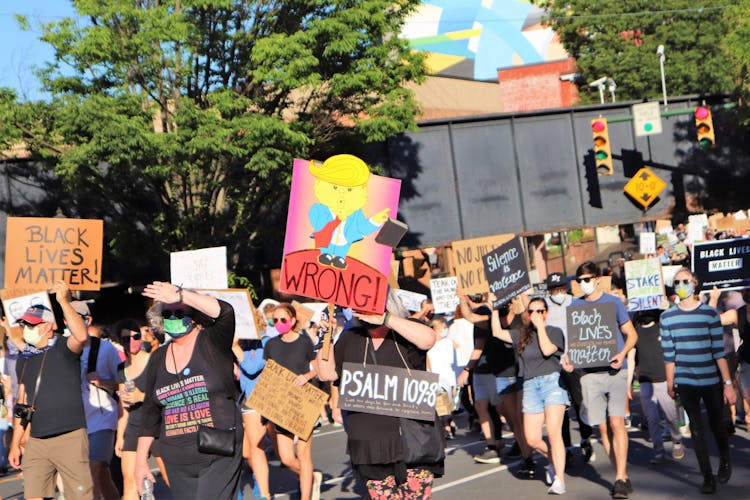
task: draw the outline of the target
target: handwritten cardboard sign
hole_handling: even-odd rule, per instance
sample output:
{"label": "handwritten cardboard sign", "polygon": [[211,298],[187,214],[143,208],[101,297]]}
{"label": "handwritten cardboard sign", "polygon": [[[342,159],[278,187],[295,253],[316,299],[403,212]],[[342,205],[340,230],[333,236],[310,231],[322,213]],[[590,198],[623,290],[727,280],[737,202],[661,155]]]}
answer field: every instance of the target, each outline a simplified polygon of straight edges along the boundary
{"label": "handwritten cardboard sign", "polygon": [[309,438],[320,415],[320,410],[328,399],[328,394],[308,383],[301,387],[297,387],[292,384],[297,375],[272,360],[268,360],[246,405],[259,413],[264,417],[305,440]]}
{"label": "handwritten cardboard sign", "polygon": [[438,416],[444,416],[449,415],[454,411],[455,407],[453,399],[449,393],[444,391],[438,393],[436,407],[436,412]]}
{"label": "handwritten cardboard sign", "polygon": [[449,314],[454,312],[459,304],[460,300],[457,294],[457,277],[436,278],[430,281],[430,286],[433,305],[436,314]]}
{"label": "handwritten cardboard sign", "polygon": [[567,307],[568,354],[574,367],[579,368],[609,367],[610,360],[618,353],[618,335],[620,335],[616,312],[616,306],[612,302],[602,304],[587,304]]}
{"label": "handwritten cardboard sign", "polygon": [[252,302],[250,294],[247,289],[240,288],[240,289],[208,290],[200,290],[201,293],[211,296],[224,301],[232,305],[235,315],[235,338],[242,339],[259,339],[256,312]]}
{"label": "handwritten cardboard sign", "polygon": [[[41,304],[52,310],[51,302],[48,293],[44,291],[37,291],[26,289],[2,289],[0,292],[0,300],[2,300],[3,309],[11,327],[20,327],[17,321],[31,305]],[[58,327],[55,324],[54,328]]]}
{"label": "handwritten cardboard sign", "polygon": [[483,256],[484,268],[489,288],[497,297],[496,304],[501,305],[509,301],[516,296],[531,288],[531,284],[524,254],[520,238],[514,239],[494,249]]}
{"label": "handwritten cardboard sign", "polygon": [[660,262],[658,257],[629,261],[625,262],[626,289],[628,301],[627,307],[629,311],[636,311],[656,309],[665,309],[667,304]]}
{"label": "handwritten cardboard sign", "polygon": [[6,233],[5,277],[5,288],[23,288],[37,290],[49,289],[59,280],[65,281],[72,290],[99,290],[101,285],[103,233],[103,221],[90,219],[42,218],[8,217]]}
{"label": "handwritten cardboard sign", "polygon": [[721,289],[737,289],[750,287],[750,238],[736,238],[738,239],[717,240],[700,243],[696,243],[693,248],[692,267],[694,273],[698,279],[700,291],[709,291],[715,286]]}
{"label": "handwritten cardboard sign", "polygon": [[426,295],[402,289],[397,289],[393,291],[400,299],[404,307],[409,311],[419,311],[423,302],[427,299]]}
{"label": "handwritten cardboard sign", "polygon": [[228,283],[226,247],[213,247],[203,249],[174,252],[170,253],[171,283],[187,288],[198,289],[228,289]]}
{"label": "handwritten cardboard sign", "polygon": [[641,232],[639,240],[640,246],[639,250],[641,254],[645,255],[656,254],[656,233],[652,232]]}
{"label": "handwritten cardboard sign", "polygon": [[416,370],[408,371],[404,369],[380,365],[366,365],[344,362],[339,387],[339,408],[359,412],[430,421],[434,421],[439,385],[439,374]]}
{"label": "handwritten cardboard sign", "polygon": [[385,309],[392,248],[374,241],[378,230],[387,219],[396,217],[400,188],[400,180],[370,174],[367,164],[350,155],[336,155],[321,163],[296,159],[294,164],[280,281],[279,287],[281,291],[322,301],[364,312],[381,314]]}
{"label": "handwritten cardboard sign", "polygon": [[459,293],[466,295],[487,292],[488,286],[484,270],[484,263],[482,257],[493,249],[513,239],[516,235],[510,234],[500,235],[456,241],[452,242],[454,272],[457,277]]}

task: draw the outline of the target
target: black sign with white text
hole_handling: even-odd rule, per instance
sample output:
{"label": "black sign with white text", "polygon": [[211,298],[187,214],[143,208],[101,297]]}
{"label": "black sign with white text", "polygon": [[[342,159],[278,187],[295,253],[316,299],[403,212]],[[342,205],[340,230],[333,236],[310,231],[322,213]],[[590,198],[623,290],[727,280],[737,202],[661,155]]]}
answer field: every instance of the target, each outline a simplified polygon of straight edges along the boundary
{"label": "black sign with white text", "polygon": [[594,303],[576,306],[570,306],[566,307],[568,342],[568,354],[571,364],[576,368],[592,368],[609,366],[611,360],[619,351],[618,346],[619,324],[618,326],[616,307],[614,303],[607,303],[599,304]]}
{"label": "black sign with white text", "polygon": [[692,264],[693,272],[698,279],[700,292],[710,290],[715,286],[721,289],[737,289],[750,287],[750,262],[746,264],[745,259],[750,259],[750,238],[736,238],[738,239],[719,240],[696,243],[693,248]]}
{"label": "black sign with white text", "polygon": [[439,378],[438,374],[417,370],[408,371],[404,369],[380,365],[366,365],[344,362],[339,387],[339,396],[338,405],[341,409],[366,413],[430,421],[434,421],[437,396],[439,389]]}
{"label": "black sign with white text", "polygon": [[531,287],[525,256],[522,247],[521,240],[517,237],[483,256],[484,268],[490,291],[497,297],[495,304],[500,306]]}

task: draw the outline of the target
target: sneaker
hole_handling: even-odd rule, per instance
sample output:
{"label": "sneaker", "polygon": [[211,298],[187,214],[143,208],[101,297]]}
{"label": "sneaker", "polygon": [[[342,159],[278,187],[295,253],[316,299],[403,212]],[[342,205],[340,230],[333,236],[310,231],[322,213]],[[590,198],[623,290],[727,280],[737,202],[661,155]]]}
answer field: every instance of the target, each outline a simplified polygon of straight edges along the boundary
{"label": "sneaker", "polygon": [[630,478],[627,478],[624,480],[626,488],[628,492],[629,493],[633,493],[634,491]]}
{"label": "sneaker", "polygon": [[665,456],[664,452],[658,452],[654,454],[650,460],[650,463],[654,465],[660,465],[665,463]]}
{"label": "sneaker", "polygon": [[556,478],[554,468],[552,464],[548,464],[545,469],[545,483],[549,486],[550,486],[555,482]]}
{"label": "sneaker", "polygon": [[581,449],[583,453],[583,458],[585,463],[593,462],[597,459],[592,445],[589,440],[582,440],[581,443]]}
{"label": "sneaker", "polygon": [[514,441],[513,445],[511,447],[507,453],[506,455],[507,457],[512,459],[516,459],[521,457],[521,451],[517,441]]}
{"label": "sneaker", "polygon": [[555,495],[561,495],[566,493],[565,483],[559,478],[555,478],[552,484],[548,490],[548,494]]}
{"label": "sneaker", "polygon": [[535,464],[533,458],[529,457],[529,458],[525,459],[518,472],[517,476],[524,479],[533,479],[535,476]]}
{"label": "sneaker", "polygon": [[322,472],[318,471],[313,471],[313,480],[311,496],[311,500],[320,500],[320,491],[323,478]]}
{"label": "sneaker", "polygon": [[704,476],[704,481],[701,487],[701,493],[706,494],[712,494],[716,492],[716,482],[712,475],[708,474],[709,475]]}
{"label": "sneaker", "polygon": [[628,488],[626,482],[623,480],[616,480],[612,489],[611,494],[614,499],[627,499],[629,494]]}
{"label": "sneaker", "polygon": [[675,442],[677,443],[673,443],[672,450],[672,455],[673,459],[678,460],[682,460],[685,456],[685,451],[684,447],[681,442]]}
{"label": "sneaker", "polygon": [[719,483],[724,484],[728,482],[730,478],[732,473],[731,462],[728,460],[721,459],[719,467],[717,473],[717,479]]}
{"label": "sneaker", "polygon": [[488,464],[495,464],[500,463],[500,457],[498,452],[496,448],[487,446],[482,453],[473,457],[474,461],[479,463]]}
{"label": "sneaker", "polygon": [[687,438],[691,437],[691,432],[689,426],[690,425],[685,424],[687,425],[680,426],[680,432],[682,435],[682,436]]}

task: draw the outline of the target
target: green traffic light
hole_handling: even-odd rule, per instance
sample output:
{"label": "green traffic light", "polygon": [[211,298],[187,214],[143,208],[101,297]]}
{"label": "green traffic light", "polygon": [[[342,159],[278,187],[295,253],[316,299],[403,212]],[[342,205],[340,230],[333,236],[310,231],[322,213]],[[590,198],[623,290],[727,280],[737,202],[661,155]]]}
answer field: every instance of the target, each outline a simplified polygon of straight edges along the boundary
{"label": "green traffic light", "polygon": [[708,148],[712,146],[713,146],[713,142],[709,139],[705,138],[699,141],[699,145],[703,148]]}
{"label": "green traffic light", "polygon": [[608,158],[608,154],[604,151],[600,151],[596,152],[596,159],[600,161],[605,160]]}

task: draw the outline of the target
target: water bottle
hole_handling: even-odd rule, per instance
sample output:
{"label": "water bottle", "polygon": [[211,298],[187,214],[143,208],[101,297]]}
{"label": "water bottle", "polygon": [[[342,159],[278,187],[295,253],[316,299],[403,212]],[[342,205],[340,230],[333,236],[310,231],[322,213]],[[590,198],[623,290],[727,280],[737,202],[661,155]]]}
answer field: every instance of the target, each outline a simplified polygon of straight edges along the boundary
{"label": "water bottle", "polygon": [[156,500],[153,492],[153,484],[148,478],[144,478],[143,489],[140,499],[143,500]]}
{"label": "water bottle", "polygon": [[128,392],[133,392],[135,389],[135,382],[132,380],[126,380],[124,384],[125,391]]}
{"label": "water bottle", "polygon": [[674,401],[675,403],[678,424],[680,427],[684,427],[686,422],[685,421],[685,412],[679,396],[676,396]]}

